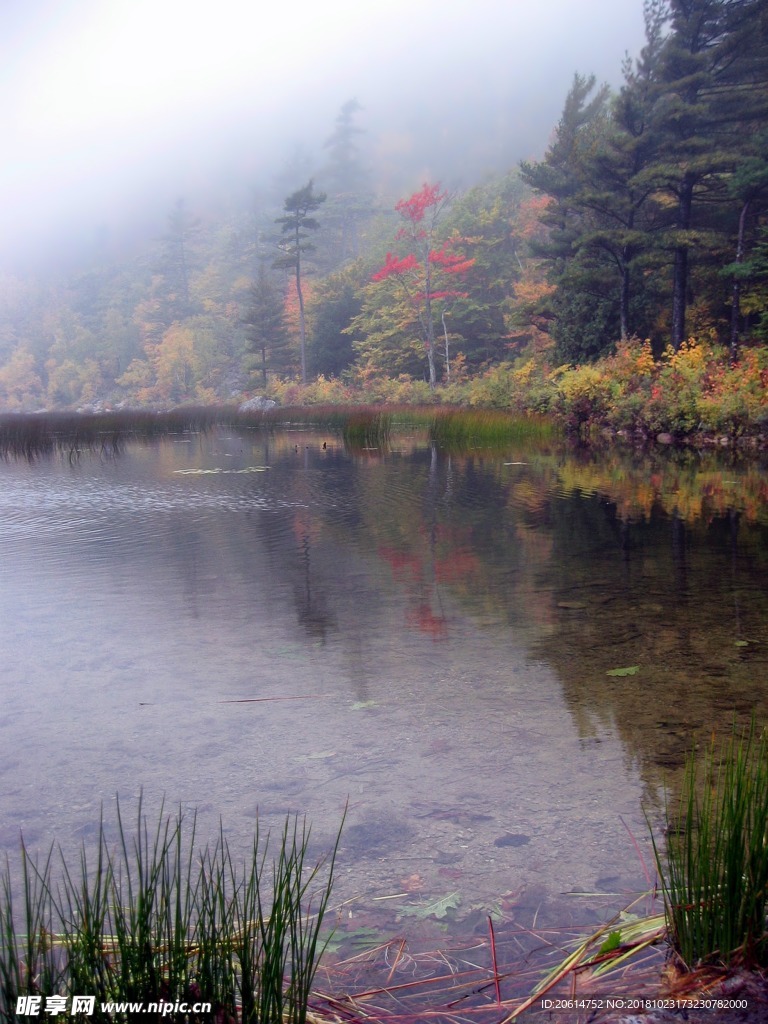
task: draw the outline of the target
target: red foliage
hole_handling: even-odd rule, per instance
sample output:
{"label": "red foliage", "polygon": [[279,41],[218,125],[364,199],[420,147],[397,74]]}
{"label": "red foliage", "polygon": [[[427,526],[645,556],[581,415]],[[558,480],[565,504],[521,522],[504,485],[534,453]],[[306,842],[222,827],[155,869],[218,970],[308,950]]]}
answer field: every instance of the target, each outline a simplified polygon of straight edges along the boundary
{"label": "red foliage", "polygon": [[412,270],[418,268],[419,264],[417,257],[412,253],[400,259],[391,253],[387,253],[384,266],[378,271],[372,275],[372,281],[379,281],[384,280],[392,276],[399,276]]}
{"label": "red foliage", "polygon": [[465,272],[474,265],[476,259],[472,258],[468,259],[462,254],[449,251],[450,247],[450,243],[446,243],[440,250],[431,250],[429,254],[429,259],[431,263],[440,267],[445,273],[460,274]]}
{"label": "red foliage", "polygon": [[440,184],[429,185],[425,183],[420,191],[415,193],[408,199],[400,200],[396,205],[396,211],[414,224],[423,220],[427,210],[444,202],[448,195],[447,191],[440,193]]}

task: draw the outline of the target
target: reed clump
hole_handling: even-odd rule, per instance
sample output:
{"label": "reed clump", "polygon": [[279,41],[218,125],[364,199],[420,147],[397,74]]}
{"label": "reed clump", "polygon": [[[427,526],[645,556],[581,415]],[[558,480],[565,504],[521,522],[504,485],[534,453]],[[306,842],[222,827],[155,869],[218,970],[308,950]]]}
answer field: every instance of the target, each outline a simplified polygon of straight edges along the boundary
{"label": "reed clump", "polygon": [[429,424],[429,439],[444,447],[459,449],[474,447],[499,447],[511,443],[552,439],[557,429],[551,420],[533,415],[522,416],[494,410],[464,410],[442,409],[432,414]]}
{"label": "reed clump", "polygon": [[719,750],[713,738],[700,766],[692,753],[688,759],[678,814],[672,817],[667,809],[667,843],[664,852],[652,841],[662,883],[669,939],[686,969],[713,962],[730,966],[768,964],[768,937],[766,933],[766,906],[768,899],[768,737],[765,731],[757,735],[754,727],[743,733],[734,732]]}
{"label": "reed clump", "polygon": [[[0,877],[0,1021],[17,1021],[19,1000],[38,996],[41,1016],[48,996],[64,996],[69,1011],[74,995],[96,997],[91,1018],[97,1021],[168,1020],[305,1024],[313,981],[323,949],[319,934],[330,898],[338,839],[329,855],[313,865],[308,860],[309,829],[296,818],[287,818],[273,854],[269,836],[261,836],[257,825],[250,856],[241,863],[233,858],[222,829],[214,846],[196,850],[194,814],[188,824],[180,811],[174,819],[161,811],[156,826],[149,827],[140,799],[135,833],[126,829],[118,804],[117,841],[110,850],[102,820],[94,852],[83,847],[78,864],[69,864],[61,855],[59,877],[54,881],[54,850],[39,864],[21,843],[21,895],[16,903],[9,861]],[[106,1006],[111,1003],[137,1004],[134,1008]]]}
{"label": "reed clump", "polygon": [[32,460],[56,453],[75,454],[81,451],[120,451],[127,442],[133,440],[154,440],[170,434],[189,432],[203,432],[221,424],[234,424],[238,422],[238,411],[234,408],[222,407],[189,406],[158,412],[147,410],[127,410],[85,413],[69,412],[17,413],[0,415],[0,456]]}

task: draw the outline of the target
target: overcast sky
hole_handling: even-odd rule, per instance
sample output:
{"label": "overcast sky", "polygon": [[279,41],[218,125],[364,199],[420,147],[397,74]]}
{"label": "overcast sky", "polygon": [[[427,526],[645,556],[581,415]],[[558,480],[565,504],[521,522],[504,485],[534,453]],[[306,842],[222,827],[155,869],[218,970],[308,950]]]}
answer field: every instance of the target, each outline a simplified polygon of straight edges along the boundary
{"label": "overcast sky", "polygon": [[600,79],[618,83],[623,53],[638,53],[642,39],[642,0],[292,0],[0,0],[0,250],[44,244],[48,229],[78,217],[118,224],[139,197],[155,187],[168,207],[174,197],[227,170],[252,174],[255,164],[278,168],[294,145],[304,142],[310,149],[329,134],[341,104],[355,95],[365,108],[365,123],[395,135],[421,108],[445,128],[474,105],[498,104],[505,112],[513,158],[541,155],[574,71],[595,72]]}

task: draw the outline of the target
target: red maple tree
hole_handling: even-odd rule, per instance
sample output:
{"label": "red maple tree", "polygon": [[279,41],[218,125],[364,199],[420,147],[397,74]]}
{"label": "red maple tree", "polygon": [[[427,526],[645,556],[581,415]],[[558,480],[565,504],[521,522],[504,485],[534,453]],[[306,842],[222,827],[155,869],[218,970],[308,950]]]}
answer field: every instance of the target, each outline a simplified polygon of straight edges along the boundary
{"label": "red maple tree", "polygon": [[430,387],[434,388],[437,381],[435,361],[435,315],[441,301],[452,300],[466,294],[455,287],[454,281],[466,272],[475,263],[456,248],[461,243],[459,238],[449,239],[436,248],[436,230],[440,215],[450,199],[449,192],[441,190],[440,184],[429,185],[425,183],[422,188],[407,199],[400,200],[395,208],[405,222],[397,234],[397,240],[407,243],[408,252],[403,256],[387,253],[384,265],[371,277],[374,282],[390,281],[395,283],[411,304],[418,318],[427,356]]}

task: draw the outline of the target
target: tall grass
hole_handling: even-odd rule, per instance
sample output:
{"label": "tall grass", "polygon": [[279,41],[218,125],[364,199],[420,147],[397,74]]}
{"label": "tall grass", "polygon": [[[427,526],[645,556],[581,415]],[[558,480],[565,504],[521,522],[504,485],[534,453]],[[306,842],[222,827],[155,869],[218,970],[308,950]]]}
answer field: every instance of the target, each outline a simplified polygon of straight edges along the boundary
{"label": "tall grass", "polygon": [[[95,996],[94,1021],[152,1020],[146,1009],[150,1003],[210,1003],[210,1009],[192,1013],[188,1008],[158,1011],[156,1019],[301,1024],[306,1021],[313,981],[323,947],[319,937],[331,892],[338,838],[330,854],[313,865],[308,862],[309,828],[295,819],[286,819],[273,857],[269,835],[262,837],[257,826],[250,857],[240,864],[233,858],[222,829],[215,845],[198,852],[195,841],[196,821],[163,814],[151,828],[139,802],[135,831],[126,828],[118,803],[116,845],[111,850],[102,821],[92,857],[83,846],[77,865],[69,865],[61,855],[59,880],[53,883],[53,849],[39,868],[21,845],[20,901],[16,904],[10,864],[7,860],[0,887],[0,1021],[17,1021],[17,999],[21,996],[47,996]],[[143,1013],[119,1013],[101,1006],[109,1002],[143,1003]]]}
{"label": "tall grass", "polygon": [[[118,451],[129,441],[135,439],[149,440],[187,431],[205,431],[219,424],[234,424],[240,415],[235,408],[194,406],[159,412],[145,410],[130,410],[96,413],[57,412],[0,414],[0,456],[33,459],[59,452],[74,454],[82,450],[95,450]],[[243,420],[250,419],[242,413]]]}
{"label": "tall grass", "polygon": [[505,412],[490,410],[462,410],[442,409],[432,414],[429,426],[429,438],[444,447],[457,448],[502,446],[510,443],[552,439],[556,432],[555,423],[543,417],[531,416],[516,416]]}
{"label": "tall grass", "polygon": [[271,431],[299,424],[327,429],[339,434],[350,450],[387,447],[394,431],[424,430],[432,441],[456,449],[551,439],[557,430],[552,420],[534,416],[516,416],[502,411],[391,405],[319,406],[277,407],[265,412],[242,412],[234,406],[192,406],[163,411],[129,410],[95,413],[58,412],[33,414],[0,414],[0,457],[35,459],[62,452],[72,457],[83,451],[103,451],[116,454],[131,440],[151,441],[174,433],[203,432],[222,426],[251,431]]}
{"label": "tall grass", "polygon": [[756,737],[754,726],[748,732],[731,735],[718,752],[713,738],[700,769],[693,754],[689,758],[677,818],[672,818],[667,810],[667,845],[662,854],[654,839],[654,850],[662,883],[670,941],[688,969],[705,962],[766,964],[766,904],[768,900],[768,737],[765,731]]}

